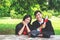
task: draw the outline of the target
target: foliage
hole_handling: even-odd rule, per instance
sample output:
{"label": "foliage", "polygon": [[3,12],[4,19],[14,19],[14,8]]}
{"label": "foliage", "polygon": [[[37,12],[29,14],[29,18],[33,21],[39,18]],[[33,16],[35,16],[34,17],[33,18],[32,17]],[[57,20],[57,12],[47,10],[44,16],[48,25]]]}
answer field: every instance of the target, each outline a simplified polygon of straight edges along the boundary
{"label": "foliage", "polygon": [[[38,10],[42,11],[42,12],[46,11],[46,13],[50,13],[48,11],[51,10],[50,12],[51,12],[54,10],[54,11],[53,15],[52,13],[49,14],[51,15],[58,16],[60,15],[60,0],[43,0],[45,1],[41,0],[0,0],[0,17],[5,17],[18,18],[22,17],[26,14],[31,14],[29,15],[33,16],[35,11]],[[10,11],[13,11],[14,9],[14,13]],[[46,14],[45,13],[45,15],[46,15]],[[22,15],[22,16],[21,17],[21,15]]]}

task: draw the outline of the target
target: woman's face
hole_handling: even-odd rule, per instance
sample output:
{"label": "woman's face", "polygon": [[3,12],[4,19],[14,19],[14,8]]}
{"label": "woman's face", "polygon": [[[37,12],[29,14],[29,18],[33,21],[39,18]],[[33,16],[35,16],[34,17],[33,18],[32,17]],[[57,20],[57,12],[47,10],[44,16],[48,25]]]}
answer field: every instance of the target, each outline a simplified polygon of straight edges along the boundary
{"label": "woman's face", "polygon": [[29,17],[25,19],[25,22],[28,24],[30,21],[30,17]]}

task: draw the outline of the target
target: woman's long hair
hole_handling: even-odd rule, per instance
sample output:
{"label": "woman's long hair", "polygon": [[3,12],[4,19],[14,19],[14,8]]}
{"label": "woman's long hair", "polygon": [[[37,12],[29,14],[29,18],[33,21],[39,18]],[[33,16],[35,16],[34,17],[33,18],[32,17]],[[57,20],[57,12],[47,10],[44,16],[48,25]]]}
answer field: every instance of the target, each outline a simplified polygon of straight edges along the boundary
{"label": "woman's long hair", "polygon": [[29,21],[28,26],[31,22],[32,18],[30,15],[25,15],[23,18],[23,22],[26,18],[30,17],[30,23]]}

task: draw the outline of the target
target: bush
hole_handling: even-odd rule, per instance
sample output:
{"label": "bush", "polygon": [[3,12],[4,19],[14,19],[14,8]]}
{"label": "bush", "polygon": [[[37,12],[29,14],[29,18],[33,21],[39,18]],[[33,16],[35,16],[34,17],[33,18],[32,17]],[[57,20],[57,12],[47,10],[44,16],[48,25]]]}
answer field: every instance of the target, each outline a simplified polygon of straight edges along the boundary
{"label": "bush", "polygon": [[43,11],[43,17],[44,19],[47,15],[49,19],[50,18],[52,17],[52,13],[51,13],[47,11]]}

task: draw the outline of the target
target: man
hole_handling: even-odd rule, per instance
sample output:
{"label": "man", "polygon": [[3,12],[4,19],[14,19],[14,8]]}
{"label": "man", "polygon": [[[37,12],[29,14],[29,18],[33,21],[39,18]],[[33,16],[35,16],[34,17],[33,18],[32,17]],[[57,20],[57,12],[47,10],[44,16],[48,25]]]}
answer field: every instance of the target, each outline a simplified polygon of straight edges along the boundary
{"label": "man", "polygon": [[[45,19],[42,18],[42,14],[38,9],[36,12],[35,10],[34,16],[35,14],[36,22],[35,20],[32,24],[32,29],[35,30],[39,31],[41,33],[37,36],[46,37],[44,38],[49,38],[51,36],[49,35],[54,35],[55,34],[50,20],[49,20],[45,23],[44,24]],[[36,31],[35,33],[37,33]]]}

